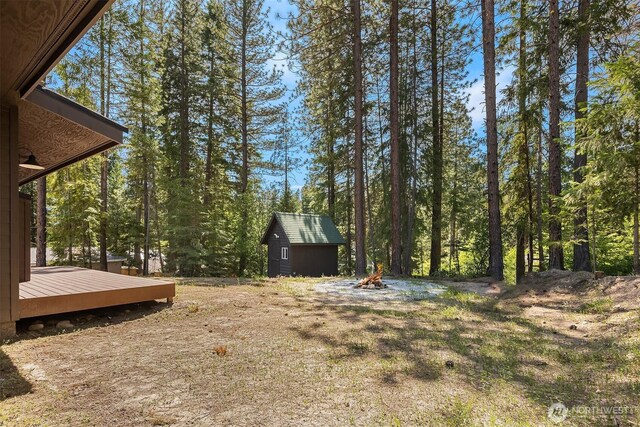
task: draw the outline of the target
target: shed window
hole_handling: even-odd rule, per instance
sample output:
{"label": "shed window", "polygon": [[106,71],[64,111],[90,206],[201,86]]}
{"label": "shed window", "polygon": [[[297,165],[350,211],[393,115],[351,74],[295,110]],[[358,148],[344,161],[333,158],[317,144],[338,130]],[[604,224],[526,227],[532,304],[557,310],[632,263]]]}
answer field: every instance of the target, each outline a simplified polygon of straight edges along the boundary
{"label": "shed window", "polygon": [[281,250],[281,259],[286,260],[288,259],[288,255],[289,249],[288,247],[282,247]]}

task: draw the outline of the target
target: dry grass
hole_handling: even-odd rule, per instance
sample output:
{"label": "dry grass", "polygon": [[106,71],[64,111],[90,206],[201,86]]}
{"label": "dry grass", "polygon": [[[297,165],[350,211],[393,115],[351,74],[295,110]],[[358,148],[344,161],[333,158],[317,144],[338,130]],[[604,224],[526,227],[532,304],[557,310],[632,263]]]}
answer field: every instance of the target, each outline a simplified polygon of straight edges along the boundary
{"label": "dry grass", "polygon": [[[521,300],[500,300],[452,290],[433,300],[389,306],[320,299],[312,290],[313,280],[298,285],[294,279],[239,282],[208,281],[180,286],[174,305],[150,304],[97,312],[97,318],[72,318],[78,329],[60,335],[50,326],[41,333],[21,332],[19,339],[0,348],[0,425],[23,426],[50,426],[265,425],[383,425],[387,426],[554,425],[547,417],[547,407],[558,400],[568,406],[635,407],[635,414],[602,415],[570,413],[565,425],[640,425],[640,337],[638,309],[619,312],[598,301],[588,308],[540,298],[536,305],[523,304]],[[444,365],[449,360],[455,364],[451,370]]]}

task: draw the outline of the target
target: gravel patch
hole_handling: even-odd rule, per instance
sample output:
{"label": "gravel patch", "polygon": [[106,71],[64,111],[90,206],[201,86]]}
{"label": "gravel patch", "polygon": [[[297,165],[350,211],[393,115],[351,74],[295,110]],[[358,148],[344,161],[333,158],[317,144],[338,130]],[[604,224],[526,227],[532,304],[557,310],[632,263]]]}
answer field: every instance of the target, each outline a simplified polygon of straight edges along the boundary
{"label": "gravel patch", "polygon": [[383,281],[387,288],[381,289],[360,289],[355,287],[358,282],[355,280],[348,280],[328,281],[315,285],[314,290],[319,293],[334,297],[351,298],[356,300],[377,301],[418,301],[432,298],[447,290],[447,286],[424,281],[416,281],[384,278]]}

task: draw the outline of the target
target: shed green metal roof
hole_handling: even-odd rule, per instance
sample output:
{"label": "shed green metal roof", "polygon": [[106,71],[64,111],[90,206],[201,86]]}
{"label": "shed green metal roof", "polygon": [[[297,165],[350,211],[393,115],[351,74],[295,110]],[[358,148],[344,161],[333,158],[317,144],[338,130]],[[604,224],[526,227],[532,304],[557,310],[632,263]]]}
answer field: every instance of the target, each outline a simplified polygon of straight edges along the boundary
{"label": "shed green metal roof", "polygon": [[267,243],[267,235],[275,219],[281,224],[288,239],[291,244],[345,244],[345,241],[330,217],[326,215],[302,214],[275,212],[262,239],[263,244]]}

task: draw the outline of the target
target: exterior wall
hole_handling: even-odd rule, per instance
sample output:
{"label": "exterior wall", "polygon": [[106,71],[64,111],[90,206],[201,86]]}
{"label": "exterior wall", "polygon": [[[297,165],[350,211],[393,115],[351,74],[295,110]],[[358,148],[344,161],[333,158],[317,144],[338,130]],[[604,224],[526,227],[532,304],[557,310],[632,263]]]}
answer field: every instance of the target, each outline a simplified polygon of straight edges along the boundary
{"label": "exterior wall", "polygon": [[[274,277],[280,275],[291,276],[291,262],[292,250],[288,239],[281,225],[276,220],[269,231],[268,238],[268,273],[269,277]],[[289,260],[281,260],[281,247],[289,247]],[[278,234],[278,239],[273,235]]]}
{"label": "exterior wall", "polygon": [[20,246],[19,253],[20,257],[19,264],[19,282],[25,282],[30,281],[31,273],[31,262],[30,258],[31,246],[31,203],[32,201],[30,195],[19,193],[20,219],[19,236]]}
{"label": "exterior wall", "polygon": [[15,335],[15,322],[19,317],[18,293],[19,279],[19,233],[20,215],[18,192],[18,156],[17,152],[18,130],[18,112],[16,107],[9,109],[3,106],[0,110],[0,339]]}
{"label": "exterior wall", "polygon": [[338,245],[294,245],[290,250],[290,257],[292,265],[292,274],[299,276],[310,276],[314,277],[325,276],[334,276],[338,274]]}

